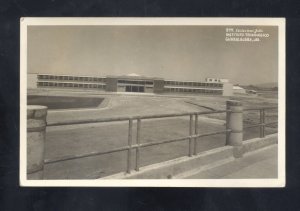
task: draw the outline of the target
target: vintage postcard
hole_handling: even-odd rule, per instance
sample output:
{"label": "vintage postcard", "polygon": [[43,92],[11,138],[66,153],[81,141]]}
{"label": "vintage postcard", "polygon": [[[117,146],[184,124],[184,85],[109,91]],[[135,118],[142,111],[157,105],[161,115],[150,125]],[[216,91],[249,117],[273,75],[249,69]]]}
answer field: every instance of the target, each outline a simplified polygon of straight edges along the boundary
{"label": "vintage postcard", "polygon": [[25,17],[20,20],[21,35],[20,98],[20,186],[46,186],[169,187],[285,187],[285,18],[29,18]]}

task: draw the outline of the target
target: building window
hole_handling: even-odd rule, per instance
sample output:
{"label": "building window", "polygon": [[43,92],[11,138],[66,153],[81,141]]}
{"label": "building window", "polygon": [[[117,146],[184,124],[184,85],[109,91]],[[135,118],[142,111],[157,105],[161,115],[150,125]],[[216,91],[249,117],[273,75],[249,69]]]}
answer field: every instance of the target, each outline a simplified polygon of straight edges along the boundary
{"label": "building window", "polygon": [[146,85],[153,85],[153,81],[146,81]]}

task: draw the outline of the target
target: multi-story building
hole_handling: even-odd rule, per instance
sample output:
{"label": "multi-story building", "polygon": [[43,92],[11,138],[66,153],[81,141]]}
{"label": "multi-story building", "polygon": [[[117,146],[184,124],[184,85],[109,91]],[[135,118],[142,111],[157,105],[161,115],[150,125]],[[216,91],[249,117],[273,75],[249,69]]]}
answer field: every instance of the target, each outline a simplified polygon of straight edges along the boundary
{"label": "multi-story building", "polygon": [[182,93],[205,94],[229,96],[233,95],[233,85],[226,79],[217,79],[212,81],[207,78],[205,82],[193,81],[184,81],[166,80],[162,78],[140,76],[133,74],[122,76],[108,76],[104,77],[84,76],[61,75],[43,74],[28,74],[28,88],[53,88],[76,89],[81,89],[86,90],[88,89],[111,92],[134,92],[157,93]]}

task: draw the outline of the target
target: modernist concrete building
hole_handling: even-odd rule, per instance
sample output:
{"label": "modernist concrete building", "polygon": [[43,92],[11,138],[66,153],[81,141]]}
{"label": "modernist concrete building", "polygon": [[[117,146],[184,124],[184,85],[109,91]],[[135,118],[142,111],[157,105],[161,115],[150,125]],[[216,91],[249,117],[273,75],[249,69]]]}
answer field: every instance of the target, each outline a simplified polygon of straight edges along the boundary
{"label": "modernist concrete building", "polygon": [[217,79],[209,78],[204,81],[206,82],[192,81],[184,81],[166,80],[162,78],[141,76],[134,74],[119,76],[108,76],[104,77],[84,76],[61,75],[43,74],[28,74],[28,88],[52,88],[85,89],[100,90],[110,92],[133,92],[156,93],[184,93],[205,94],[229,96],[233,95],[233,85],[226,79]]}

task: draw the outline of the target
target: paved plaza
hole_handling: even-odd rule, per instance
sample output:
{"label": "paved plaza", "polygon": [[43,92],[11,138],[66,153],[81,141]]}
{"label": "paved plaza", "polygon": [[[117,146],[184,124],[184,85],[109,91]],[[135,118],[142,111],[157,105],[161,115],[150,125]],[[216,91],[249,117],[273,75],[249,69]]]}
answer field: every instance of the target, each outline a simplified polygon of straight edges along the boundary
{"label": "paved plaza", "polygon": [[272,178],[278,178],[278,148],[277,143],[276,145],[272,145],[250,153],[244,155],[244,157],[233,161],[218,167],[210,169],[188,177],[190,179],[256,179],[265,178],[263,179]]}

